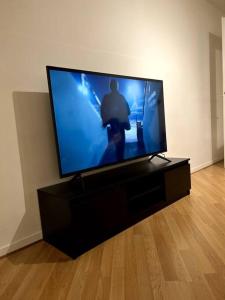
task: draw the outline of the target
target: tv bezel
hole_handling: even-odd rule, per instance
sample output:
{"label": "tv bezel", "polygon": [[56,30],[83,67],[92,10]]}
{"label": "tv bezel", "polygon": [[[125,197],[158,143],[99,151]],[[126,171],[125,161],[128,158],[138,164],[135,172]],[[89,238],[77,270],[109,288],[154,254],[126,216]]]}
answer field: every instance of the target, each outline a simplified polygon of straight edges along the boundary
{"label": "tv bezel", "polygon": [[[82,174],[90,171],[103,169],[104,168],[115,166],[129,162],[134,162],[139,159],[165,152],[167,152],[167,142],[166,127],[165,116],[164,95],[164,91],[163,80],[146,78],[140,77],[135,77],[127,75],[115,74],[84,70],[52,66],[48,65],[46,66],[48,86],[50,98],[51,113],[53,122],[54,132],[57,154],[58,166],[60,178],[64,178],[69,177],[75,175]],[[162,84],[162,90],[163,110],[165,130],[165,149],[159,152],[154,152],[148,153],[119,161],[98,166],[82,169],[81,170],[67,173],[62,173],[62,168],[60,156],[59,143],[57,131],[54,104],[50,75],[50,70],[55,70],[69,72],[77,72],[95,75],[114,77],[121,78],[137,80],[143,80],[159,82]]]}

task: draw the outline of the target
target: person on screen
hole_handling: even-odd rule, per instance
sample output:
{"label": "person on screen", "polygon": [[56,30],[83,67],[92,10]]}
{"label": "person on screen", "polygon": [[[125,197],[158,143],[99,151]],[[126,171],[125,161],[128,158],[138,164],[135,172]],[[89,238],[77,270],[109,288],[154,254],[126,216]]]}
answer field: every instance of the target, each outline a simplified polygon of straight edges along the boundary
{"label": "person on screen", "polygon": [[103,127],[110,125],[109,131],[110,141],[115,145],[116,153],[117,160],[123,160],[124,156],[125,142],[125,130],[130,130],[131,127],[128,116],[130,115],[130,109],[128,104],[124,96],[119,93],[118,88],[118,83],[115,79],[111,79],[110,86],[111,92],[103,97],[101,108],[101,115]]}

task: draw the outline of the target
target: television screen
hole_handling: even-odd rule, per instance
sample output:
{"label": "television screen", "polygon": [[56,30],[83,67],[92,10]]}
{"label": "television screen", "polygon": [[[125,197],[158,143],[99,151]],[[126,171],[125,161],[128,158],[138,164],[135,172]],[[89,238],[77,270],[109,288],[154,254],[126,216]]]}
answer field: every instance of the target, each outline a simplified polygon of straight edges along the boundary
{"label": "television screen", "polygon": [[48,81],[56,136],[58,155],[60,174],[62,177],[86,171],[92,169],[123,162],[129,160],[167,151],[164,111],[163,86],[163,82],[159,80],[148,79],[78,70],[67,69],[47,66]]}

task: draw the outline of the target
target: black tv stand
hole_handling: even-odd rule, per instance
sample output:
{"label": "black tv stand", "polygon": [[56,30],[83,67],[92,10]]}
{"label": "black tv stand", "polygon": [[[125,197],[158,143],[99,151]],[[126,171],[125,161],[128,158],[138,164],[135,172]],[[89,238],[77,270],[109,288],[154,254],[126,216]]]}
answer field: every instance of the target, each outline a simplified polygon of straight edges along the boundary
{"label": "black tv stand", "polygon": [[151,156],[148,158],[148,161],[150,161],[155,157],[157,157],[168,162],[170,162],[172,161],[168,159],[164,156],[160,154],[155,154]]}
{"label": "black tv stand", "polygon": [[76,191],[85,192],[85,184],[84,179],[80,173],[76,174],[75,174],[70,181],[69,181],[71,185]]}
{"label": "black tv stand", "polygon": [[189,159],[170,158],[171,162],[166,163],[159,159],[141,161],[99,173],[85,176],[85,189],[81,188],[80,179],[83,183],[83,178],[75,178],[75,185],[69,181],[44,188],[39,189],[38,193],[40,213],[43,235],[44,240],[62,251],[73,258],[77,257],[86,251],[123,230],[129,227],[190,193],[190,170]]}

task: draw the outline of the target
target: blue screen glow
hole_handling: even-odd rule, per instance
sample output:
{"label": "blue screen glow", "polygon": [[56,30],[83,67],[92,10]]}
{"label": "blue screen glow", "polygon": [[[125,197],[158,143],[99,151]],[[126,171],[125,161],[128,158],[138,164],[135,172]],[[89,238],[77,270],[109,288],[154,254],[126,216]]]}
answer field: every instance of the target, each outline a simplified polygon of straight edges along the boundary
{"label": "blue screen glow", "polygon": [[86,170],[120,162],[146,155],[166,151],[166,140],[162,81],[156,80],[138,79],[105,74],[54,68],[49,66],[48,71],[50,88],[54,115],[60,165],[62,177],[68,175]]}

